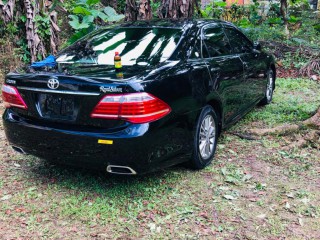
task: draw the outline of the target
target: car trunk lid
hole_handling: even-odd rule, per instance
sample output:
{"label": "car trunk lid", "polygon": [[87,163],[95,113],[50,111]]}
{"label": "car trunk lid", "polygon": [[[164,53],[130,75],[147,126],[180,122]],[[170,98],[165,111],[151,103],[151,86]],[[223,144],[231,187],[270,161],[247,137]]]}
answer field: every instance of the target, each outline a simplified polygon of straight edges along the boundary
{"label": "car trunk lid", "polygon": [[127,92],[127,82],[114,79],[107,80],[103,78],[79,76],[74,75],[70,76],[62,74],[57,74],[40,73],[36,74],[10,74],[7,76],[6,83],[17,88],[20,94],[26,103],[29,109],[15,109],[20,117],[31,120],[49,124],[76,125],[84,127],[101,127],[110,129],[119,127],[125,124],[120,120],[110,120],[94,119],[90,117],[91,112],[99,101],[108,94],[121,93]]}

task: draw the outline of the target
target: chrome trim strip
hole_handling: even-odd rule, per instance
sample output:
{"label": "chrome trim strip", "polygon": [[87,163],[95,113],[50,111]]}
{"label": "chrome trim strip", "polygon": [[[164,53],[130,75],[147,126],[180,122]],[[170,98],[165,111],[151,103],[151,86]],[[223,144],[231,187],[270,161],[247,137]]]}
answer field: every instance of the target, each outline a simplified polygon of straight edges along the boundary
{"label": "chrome trim strip", "polygon": [[72,91],[58,90],[42,89],[38,88],[22,87],[17,87],[18,89],[31,91],[38,92],[50,93],[65,94],[74,95],[91,96],[98,96],[101,94],[99,93],[87,92],[83,92],[79,91],[79,92]]}

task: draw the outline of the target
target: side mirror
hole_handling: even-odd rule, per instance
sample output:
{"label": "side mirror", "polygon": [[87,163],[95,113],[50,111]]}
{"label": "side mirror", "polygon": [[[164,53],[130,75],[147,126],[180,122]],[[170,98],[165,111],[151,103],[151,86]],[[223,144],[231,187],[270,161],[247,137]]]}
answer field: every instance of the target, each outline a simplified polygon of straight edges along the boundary
{"label": "side mirror", "polygon": [[254,42],[253,45],[253,49],[257,51],[261,51],[262,49],[261,44],[258,42]]}

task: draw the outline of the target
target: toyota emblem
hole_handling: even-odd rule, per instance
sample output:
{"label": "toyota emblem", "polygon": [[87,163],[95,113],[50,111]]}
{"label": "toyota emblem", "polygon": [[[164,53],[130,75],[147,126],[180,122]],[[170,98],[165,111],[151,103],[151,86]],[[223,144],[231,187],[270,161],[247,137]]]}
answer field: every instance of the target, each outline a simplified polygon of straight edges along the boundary
{"label": "toyota emblem", "polygon": [[48,81],[47,86],[51,89],[57,89],[59,86],[59,81],[58,80],[54,78],[50,78]]}

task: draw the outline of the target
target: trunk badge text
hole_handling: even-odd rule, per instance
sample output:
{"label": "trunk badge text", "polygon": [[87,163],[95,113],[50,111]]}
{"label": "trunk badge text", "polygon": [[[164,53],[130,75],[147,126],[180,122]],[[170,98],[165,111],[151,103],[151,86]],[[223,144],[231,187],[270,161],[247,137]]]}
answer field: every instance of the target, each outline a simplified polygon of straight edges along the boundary
{"label": "trunk badge text", "polygon": [[17,81],[8,79],[7,78],[6,83],[11,84],[16,84],[16,82]]}
{"label": "trunk badge text", "polygon": [[104,93],[111,92],[121,92],[123,91],[122,88],[112,87],[107,87],[101,86],[100,89],[100,91]]}
{"label": "trunk badge text", "polygon": [[58,80],[54,78],[50,78],[48,81],[47,86],[51,89],[57,89],[59,86],[59,81]]}

